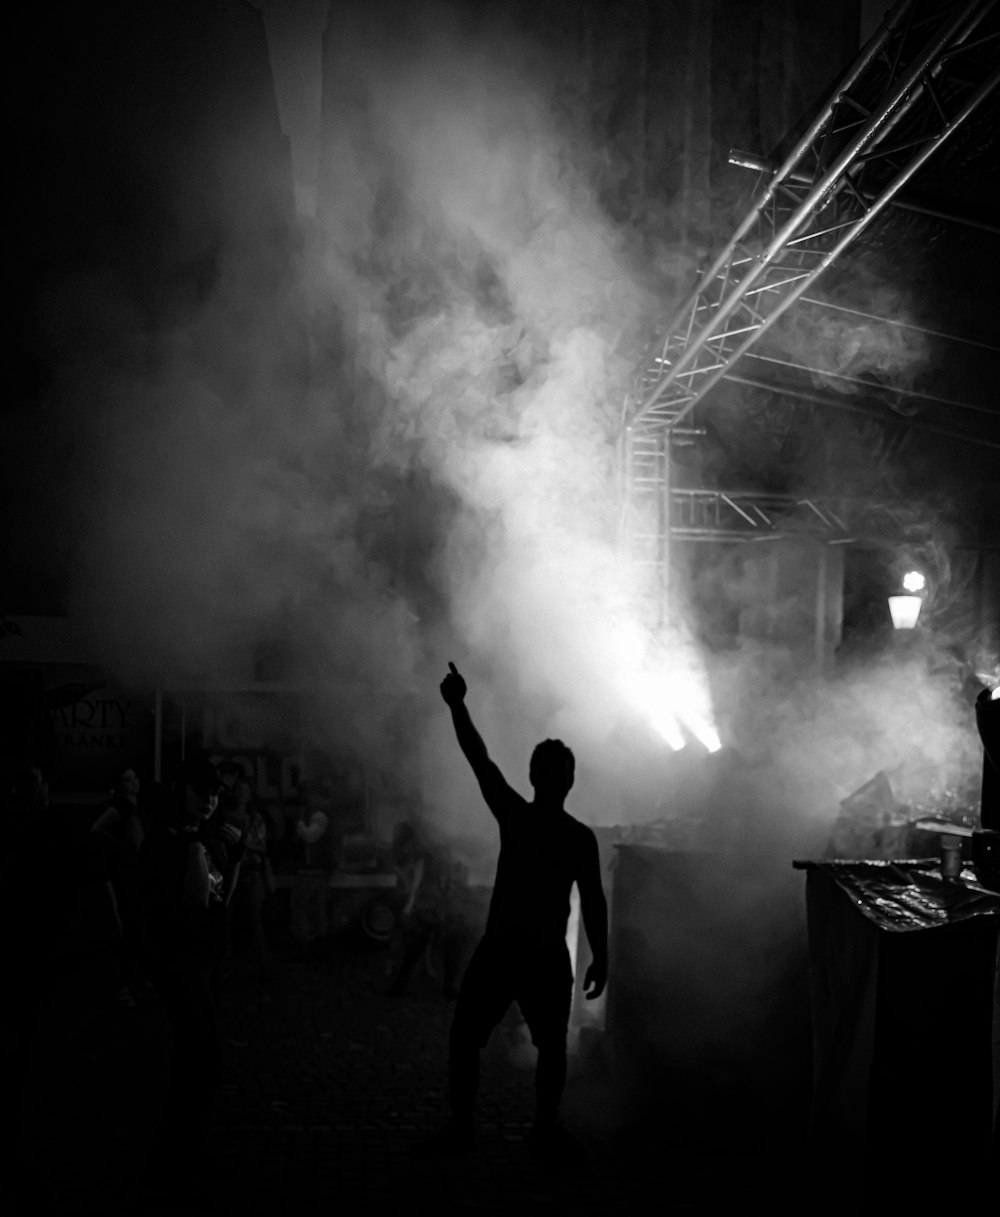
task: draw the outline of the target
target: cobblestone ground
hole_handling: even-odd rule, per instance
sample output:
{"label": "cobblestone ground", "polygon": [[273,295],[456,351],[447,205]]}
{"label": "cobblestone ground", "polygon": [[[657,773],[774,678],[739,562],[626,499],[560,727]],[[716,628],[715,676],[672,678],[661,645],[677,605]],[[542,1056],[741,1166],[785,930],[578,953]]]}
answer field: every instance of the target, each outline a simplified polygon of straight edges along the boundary
{"label": "cobblestone ground", "polygon": [[[542,1170],[533,1160],[524,1141],[532,1119],[533,1060],[516,1012],[494,1035],[484,1056],[476,1151],[460,1162],[415,1162],[408,1153],[414,1142],[436,1130],[445,1115],[444,1063],[452,1006],[425,975],[417,975],[406,998],[385,997],[385,955],[341,950],[326,960],[300,958],[280,950],[269,982],[236,971],[228,977],[221,1011],[229,1071],[213,1119],[212,1142],[219,1175],[206,1182],[199,1203],[165,1210],[172,1214],[342,1214],[347,1217],[406,1212],[448,1214],[680,1214],[742,1212],[762,1201],[764,1212],[785,1212],[782,1189],[794,1187],[786,1151],[742,1153],[738,1144],[721,1153],[680,1151],[621,1120],[599,1047],[572,1056],[564,1112],[584,1152],[573,1170]],[[58,1038],[39,1074],[33,1109],[20,1113],[30,1139],[18,1212],[39,1217],[141,1216],[149,1211],[135,1186],[162,1089],[168,1034],[154,996],[146,992],[133,1010],[120,1011]]]}

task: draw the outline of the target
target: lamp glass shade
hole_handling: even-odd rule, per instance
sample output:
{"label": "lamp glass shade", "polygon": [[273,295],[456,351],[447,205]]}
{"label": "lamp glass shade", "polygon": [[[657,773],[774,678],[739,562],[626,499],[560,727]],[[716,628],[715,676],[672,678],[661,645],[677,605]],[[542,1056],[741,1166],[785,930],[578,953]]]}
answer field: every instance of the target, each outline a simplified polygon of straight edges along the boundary
{"label": "lamp glass shade", "polygon": [[922,603],[922,597],[915,595],[895,595],[888,598],[889,606],[894,629],[912,629],[916,626]]}

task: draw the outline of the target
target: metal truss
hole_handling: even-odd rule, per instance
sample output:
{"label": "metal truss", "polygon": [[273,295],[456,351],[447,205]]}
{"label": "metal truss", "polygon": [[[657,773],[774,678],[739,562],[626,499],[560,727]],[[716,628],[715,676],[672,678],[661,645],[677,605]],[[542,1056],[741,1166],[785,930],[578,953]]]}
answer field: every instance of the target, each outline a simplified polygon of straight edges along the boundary
{"label": "metal truss", "polygon": [[703,489],[669,485],[668,436],[667,432],[629,432],[629,451],[624,455],[632,477],[627,496],[628,527],[625,531],[630,561],[649,577],[643,580],[654,616],[662,620],[667,609],[671,546],[678,542],[758,543],[793,537],[833,545],[905,535],[913,523],[913,511],[906,503],[846,496],[810,496],[777,494],[744,489]]}
{"label": "metal truss", "polygon": [[994,22],[987,22],[997,0],[979,0],[964,4],[904,0],[891,10],[879,31],[863,49],[823,108],[761,191],[753,207],[669,325],[647,348],[624,412],[624,429],[676,429],[733,365],[862,232],[1000,83],[1000,38]]}
{"label": "metal truss", "polygon": [[661,606],[666,607],[670,538],[749,540],[805,531],[832,541],[848,540],[862,510],[858,505],[847,517],[835,503],[757,494],[671,487],[671,446],[694,441],[702,431],[692,411],[750,348],[872,222],[927,161],[1000,84],[1000,32],[991,16],[997,0],[961,4],[905,0],[895,5],[780,167],[764,182],[753,207],[672,320],[646,350],[625,403],[619,440],[619,469],[623,480],[621,532],[634,561],[657,571]]}
{"label": "metal truss", "polygon": [[671,545],[678,541],[752,542],[771,541],[784,537],[809,537],[828,544],[844,544],[863,535],[884,535],[887,529],[897,532],[906,527],[907,515],[904,507],[843,497],[782,495],[750,490],[701,489],[669,486],[668,437],[664,432],[630,433],[627,457],[631,478],[627,500],[629,516],[627,534],[630,561],[651,576],[646,582],[647,593],[660,603],[658,612],[665,610]]}
{"label": "metal truss", "polygon": [[[712,490],[675,487],[670,490],[671,534],[681,540],[756,541],[784,536],[808,536],[834,543],[847,543],[862,535],[883,532],[888,526],[897,530],[906,527],[910,516],[903,505],[872,504],[859,500],[820,496],[794,496],[744,490]],[[633,534],[638,542],[646,541],[646,561],[652,558],[650,550],[659,532],[655,527],[644,533]],[[655,521],[660,513],[653,496],[660,492],[653,484],[648,504],[650,520]]]}

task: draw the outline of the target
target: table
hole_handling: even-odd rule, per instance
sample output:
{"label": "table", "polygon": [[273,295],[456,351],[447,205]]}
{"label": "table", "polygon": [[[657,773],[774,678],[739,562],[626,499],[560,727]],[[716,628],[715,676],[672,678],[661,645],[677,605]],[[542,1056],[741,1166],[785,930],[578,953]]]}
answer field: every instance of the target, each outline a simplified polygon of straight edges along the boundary
{"label": "table", "polygon": [[860,1137],[891,1161],[895,1155],[912,1163],[915,1143],[933,1143],[937,1151],[974,1157],[986,1153],[997,1132],[997,1103],[1000,1092],[1000,1050],[997,959],[1000,936],[1000,894],[981,885],[969,868],[948,879],[936,859],[793,862],[805,872],[813,1039],[812,1127],[817,1138]]}

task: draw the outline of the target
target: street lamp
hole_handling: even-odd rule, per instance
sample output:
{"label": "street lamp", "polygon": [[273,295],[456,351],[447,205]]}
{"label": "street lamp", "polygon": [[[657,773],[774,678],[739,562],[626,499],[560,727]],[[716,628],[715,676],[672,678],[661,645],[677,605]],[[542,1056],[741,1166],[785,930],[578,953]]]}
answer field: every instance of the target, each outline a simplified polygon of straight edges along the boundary
{"label": "street lamp", "polygon": [[889,596],[888,601],[894,629],[899,630],[916,628],[923,601],[922,593],[926,585],[925,577],[919,571],[909,571],[903,577],[901,583],[902,593]]}

